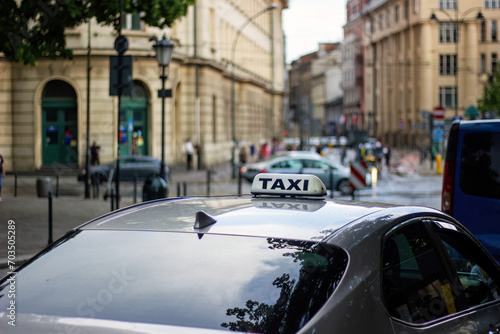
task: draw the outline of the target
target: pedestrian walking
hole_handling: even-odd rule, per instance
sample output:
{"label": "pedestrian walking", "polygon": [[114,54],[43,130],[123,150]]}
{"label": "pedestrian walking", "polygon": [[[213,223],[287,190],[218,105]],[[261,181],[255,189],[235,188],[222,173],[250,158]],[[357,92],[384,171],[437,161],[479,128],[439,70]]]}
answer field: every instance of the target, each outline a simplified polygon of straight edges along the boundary
{"label": "pedestrian walking", "polygon": [[345,165],[345,161],[347,154],[347,149],[345,145],[342,145],[341,152],[341,164],[344,165]]}
{"label": "pedestrian walking", "polygon": [[242,146],[239,153],[239,160],[242,165],[247,163],[247,153],[246,146]]}
{"label": "pedestrian walking", "polygon": [[194,151],[194,147],[190,139],[189,138],[186,140],[185,147],[187,159],[187,170],[191,170],[192,168],[192,163]]}
{"label": "pedestrian walking", "polygon": [[390,168],[391,150],[389,146],[384,146],[383,151],[384,156],[385,158],[387,169],[391,169]]}
{"label": "pedestrian walking", "polygon": [[260,160],[266,160],[270,158],[271,152],[270,148],[267,142],[265,142],[261,147],[260,156]]}
{"label": "pedestrian walking", "polygon": [[5,179],[5,169],[3,165],[4,161],[4,159],[2,155],[0,153],[0,202],[2,199],[1,200],[1,195],[2,183],[4,177]]}
{"label": "pedestrian walking", "polygon": [[256,147],[254,143],[252,143],[250,147],[250,156],[252,164],[254,162],[255,162]]}
{"label": "pedestrian walking", "polygon": [[141,156],[142,154],[136,143],[133,143],[132,146],[132,156]]}
{"label": "pedestrian walking", "polygon": [[100,146],[97,145],[96,141],[94,141],[90,149],[91,157],[91,165],[100,165],[100,156],[99,158],[100,152]]}

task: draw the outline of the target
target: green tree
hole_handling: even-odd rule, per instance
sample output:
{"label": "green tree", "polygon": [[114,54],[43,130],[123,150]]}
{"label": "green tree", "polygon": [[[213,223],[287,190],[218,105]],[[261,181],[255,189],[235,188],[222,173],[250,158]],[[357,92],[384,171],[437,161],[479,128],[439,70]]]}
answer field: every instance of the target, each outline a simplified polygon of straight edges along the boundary
{"label": "green tree", "polygon": [[483,96],[479,99],[477,101],[478,108],[483,116],[486,111],[491,110],[496,110],[500,111],[500,72],[497,68],[494,73],[492,78],[490,80],[489,84],[483,88]]}
{"label": "green tree", "polygon": [[[113,26],[117,30],[119,26],[120,0],[93,1],[89,0],[0,0],[0,53],[9,59],[26,64],[35,65],[37,57],[54,57],[72,58],[72,51],[66,48],[65,29],[77,26],[89,21],[91,18],[95,18],[99,24]],[[162,28],[171,26],[175,20],[186,15],[189,7],[194,4],[196,0],[123,0],[123,13],[141,13],[142,20],[150,26]]]}

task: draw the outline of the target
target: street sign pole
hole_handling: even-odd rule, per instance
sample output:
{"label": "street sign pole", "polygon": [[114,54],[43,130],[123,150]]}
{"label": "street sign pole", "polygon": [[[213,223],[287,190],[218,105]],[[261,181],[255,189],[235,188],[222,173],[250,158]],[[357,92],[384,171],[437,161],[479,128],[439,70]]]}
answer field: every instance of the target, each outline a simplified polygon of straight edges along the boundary
{"label": "street sign pole", "polygon": [[118,120],[117,137],[117,153],[115,190],[116,209],[119,209],[120,191],[120,125],[121,99],[122,95],[126,95],[131,96],[133,84],[132,77],[132,60],[131,56],[125,57],[123,54],[128,50],[129,44],[127,37],[122,35],[121,32],[123,12],[123,0],[120,0],[120,11],[118,31],[118,35],[114,45],[115,49],[118,53],[117,57],[110,56],[110,95],[114,95],[118,96],[118,111],[117,116]]}

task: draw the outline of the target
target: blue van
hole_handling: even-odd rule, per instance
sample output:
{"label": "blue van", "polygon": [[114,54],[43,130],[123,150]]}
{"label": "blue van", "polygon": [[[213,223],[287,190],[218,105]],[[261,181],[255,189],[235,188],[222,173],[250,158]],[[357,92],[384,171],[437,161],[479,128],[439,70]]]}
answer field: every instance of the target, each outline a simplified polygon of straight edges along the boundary
{"label": "blue van", "polygon": [[463,121],[453,123],[449,135],[444,168],[442,196],[442,211],[451,215],[464,225],[474,234],[500,263],[500,119],[496,120]]}

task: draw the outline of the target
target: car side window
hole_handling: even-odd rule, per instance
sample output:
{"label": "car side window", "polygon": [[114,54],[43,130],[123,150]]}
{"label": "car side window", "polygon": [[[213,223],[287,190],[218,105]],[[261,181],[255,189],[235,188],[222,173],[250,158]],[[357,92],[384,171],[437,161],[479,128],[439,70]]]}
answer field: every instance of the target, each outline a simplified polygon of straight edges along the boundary
{"label": "car side window", "polygon": [[302,161],[304,168],[323,169],[328,169],[328,165],[321,161],[306,159],[302,160]]}
{"label": "car side window", "polygon": [[293,168],[295,169],[299,169],[303,166],[298,161],[294,160],[284,160],[272,165],[272,168],[279,169],[289,169]]}
{"label": "car side window", "polygon": [[455,293],[457,299],[460,298],[463,303],[465,308],[471,308],[491,301],[500,299],[500,277],[496,277],[497,273],[494,262],[490,260],[481,248],[466,234],[453,225],[437,222],[435,225],[450,260],[453,273],[456,278],[457,289]]}
{"label": "car side window", "polygon": [[390,315],[398,319],[412,323],[422,323],[434,320],[457,311],[452,291],[452,285],[443,265],[437,248],[425,226],[421,223],[411,223],[389,235],[384,241],[383,245],[382,266],[382,286],[385,305]]}

